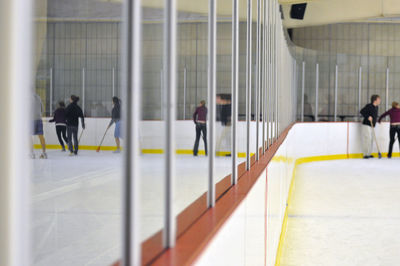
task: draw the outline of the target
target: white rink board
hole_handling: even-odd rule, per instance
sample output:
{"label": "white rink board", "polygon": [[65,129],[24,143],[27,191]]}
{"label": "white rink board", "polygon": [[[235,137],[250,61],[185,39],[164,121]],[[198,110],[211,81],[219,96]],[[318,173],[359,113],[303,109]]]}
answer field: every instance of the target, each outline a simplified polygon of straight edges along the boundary
{"label": "white rink board", "polygon": [[[342,123],[298,123],[293,126],[285,140],[275,155],[273,161],[267,166],[267,193],[267,219],[267,231],[266,248],[266,265],[275,265],[276,257],[286,206],[287,199],[296,159],[315,156],[357,154],[362,153],[360,137],[360,123],[344,122]],[[223,261],[229,256],[226,261],[236,262],[235,265],[254,265],[246,263],[254,260],[251,256],[245,252],[242,242],[246,237],[246,245],[252,246],[260,243],[257,234],[262,234],[257,227],[247,229],[243,231],[244,226],[239,217],[243,218],[244,212],[242,204],[209,244],[204,253],[199,257],[198,265],[205,265],[213,258],[221,264],[208,264],[209,265],[229,265]],[[389,137],[389,123],[383,123],[377,125],[375,130],[382,153],[387,152]],[[260,191],[266,185],[259,181],[263,179],[263,174],[252,189],[249,195],[255,190]],[[397,142],[394,147],[394,153],[400,152]],[[258,254],[260,260],[265,254]],[[377,152],[375,145],[372,152]],[[219,253],[220,260],[216,257]],[[264,204],[259,202],[260,207]]]}
{"label": "white rink board", "polygon": [[[165,135],[165,123],[162,121],[140,121],[140,145],[141,149],[163,149],[164,147]],[[97,147],[110,121],[110,118],[85,118],[86,128],[82,136],[80,145]],[[193,148],[195,137],[195,126],[192,120],[180,120],[176,122],[176,139],[176,148],[179,150],[192,150]],[[44,128],[44,135],[46,140],[46,144],[51,145],[59,145],[56,133],[54,123],[49,123],[50,118],[43,118]],[[238,136],[243,137],[238,140],[238,152],[246,152],[246,143],[245,139],[246,133],[246,122],[240,121],[238,124]],[[104,140],[103,146],[115,146],[114,135],[114,124],[108,131]],[[251,153],[255,153],[256,148],[255,138],[250,138],[250,149]],[[219,121],[216,125],[216,138],[222,133],[223,127]],[[256,131],[256,121],[251,121],[251,135],[254,136]],[[262,131],[262,124],[259,122],[259,144],[261,147]],[[39,144],[38,138],[34,138],[34,143]],[[200,140],[200,149],[203,149],[203,142]],[[82,129],[80,123],[79,128],[79,135]],[[230,148],[224,147],[228,152]]]}

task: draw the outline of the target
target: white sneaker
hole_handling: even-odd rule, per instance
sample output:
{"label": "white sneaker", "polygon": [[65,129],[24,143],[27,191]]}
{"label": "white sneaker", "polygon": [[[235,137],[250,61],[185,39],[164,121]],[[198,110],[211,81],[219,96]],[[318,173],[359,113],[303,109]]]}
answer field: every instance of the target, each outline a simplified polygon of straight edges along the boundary
{"label": "white sneaker", "polygon": [[115,154],[117,154],[121,152],[121,151],[122,150],[118,149],[112,152]]}
{"label": "white sneaker", "polygon": [[47,159],[47,154],[44,152],[40,155],[40,159]]}
{"label": "white sneaker", "polygon": [[31,153],[30,157],[32,158],[30,159],[35,159],[36,157],[34,153]]}

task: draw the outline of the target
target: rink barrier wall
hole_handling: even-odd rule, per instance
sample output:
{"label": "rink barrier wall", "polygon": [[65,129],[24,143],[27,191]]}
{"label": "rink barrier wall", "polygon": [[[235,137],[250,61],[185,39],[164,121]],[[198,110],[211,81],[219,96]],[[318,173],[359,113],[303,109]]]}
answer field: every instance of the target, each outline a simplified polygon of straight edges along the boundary
{"label": "rink barrier wall", "polygon": [[[157,120],[146,120],[140,122],[140,146],[142,154],[163,154],[164,141],[165,122]],[[85,129],[81,139],[79,148],[83,150],[96,150],[110,121],[110,118],[85,118]],[[195,139],[195,128],[192,120],[178,120],[176,123],[176,149],[177,154],[182,155],[192,154],[193,146]],[[48,122],[51,118],[45,117],[43,121],[44,136],[46,141],[46,149],[61,149],[55,130],[55,124]],[[107,131],[102,145],[101,150],[115,150],[116,146],[114,138],[114,125]],[[238,157],[242,158],[246,157],[246,141],[238,141]],[[238,136],[246,136],[246,121],[238,121]],[[225,156],[230,154],[230,148],[226,143],[222,142],[221,149],[216,156]],[[216,123],[216,132],[217,138],[225,128],[220,123]],[[250,139],[251,155],[255,154],[255,138]],[[34,149],[41,149],[38,138],[33,138]],[[199,155],[204,155],[205,153],[202,140],[199,145]],[[256,132],[256,122],[251,120],[250,127],[251,132]],[[273,134],[273,128],[271,124],[270,133]],[[262,130],[262,125],[259,123],[259,130]],[[259,139],[259,143],[262,142],[260,133]],[[81,132],[82,128],[80,126],[78,136]],[[121,144],[123,148],[123,137]]]}
{"label": "rink barrier wall", "polygon": [[[291,202],[291,196],[295,186],[295,173],[298,165],[310,162],[343,159],[362,158],[359,135],[359,123],[344,122],[330,123],[318,122],[320,123],[298,123],[288,128],[256,163],[254,155],[251,160],[252,168],[246,172],[244,162],[238,166],[239,180],[238,185],[231,187],[229,175],[217,184],[217,203],[215,208],[209,209],[204,208],[204,202],[206,195],[204,194],[177,216],[178,236],[176,248],[164,250],[162,246],[162,231],[156,234],[142,244],[142,265],[189,265],[193,264],[202,265],[203,258],[208,256],[210,249],[216,249],[219,257],[227,250],[222,250],[228,243],[216,247],[213,243],[224,240],[219,236],[234,219],[240,209],[243,213],[243,206],[255,187],[266,187],[265,200],[269,205],[264,210],[264,241],[265,251],[262,256],[265,265],[279,264],[286,231],[288,210],[287,209]],[[388,125],[382,124],[377,131],[378,141],[382,147],[383,142],[388,141]],[[279,198],[285,201],[274,201],[273,191],[280,191]],[[234,258],[237,254],[233,253],[228,249],[230,256]],[[274,179],[279,182],[278,186],[273,184]],[[264,185],[258,180],[263,180],[267,183]],[[400,156],[397,152],[393,156]],[[265,169],[266,174],[262,174]]]}
{"label": "rink barrier wall", "polygon": [[[260,157],[259,161],[255,161],[255,156],[252,156],[252,168],[248,171],[245,170],[245,163],[241,163],[238,167],[238,174],[240,177],[236,186],[230,186],[230,176],[228,176],[220,182],[228,181],[229,187],[223,189],[223,193],[216,198],[218,199],[214,208],[207,209],[195,222],[191,224],[183,234],[179,236],[175,247],[164,251],[161,255],[149,264],[154,265],[189,265],[198,264],[197,260],[212,239],[224,225],[234,212],[241,204],[245,200],[251,189],[258,180],[267,180],[258,178],[266,173],[266,167],[271,160],[288,133],[291,126],[283,132],[276,142],[273,143],[266,151],[264,155]],[[265,206],[263,209],[263,216],[265,216]],[[263,234],[263,241],[267,239]],[[264,228],[267,226],[263,223]]]}
{"label": "rink barrier wall", "polygon": [[[142,265],[204,265],[204,258],[211,258],[215,261],[219,258],[225,259],[228,257],[233,260],[241,257],[239,249],[235,249],[239,252],[232,252],[232,242],[236,245],[237,241],[224,241],[224,237],[243,235],[243,227],[239,230],[228,230],[230,225],[247,211],[244,206],[256,189],[265,188],[264,199],[268,206],[263,203],[263,229],[257,230],[257,234],[262,234],[264,238],[261,246],[265,247],[266,251],[252,258],[263,258],[263,265],[270,265],[279,264],[286,232],[288,210],[287,206],[291,205],[291,196],[295,187],[295,175],[298,165],[310,162],[343,159],[362,158],[359,136],[359,124],[346,122],[328,123],[322,122],[318,123],[296,123],[292,129],[288,128],[257,162],[252,158],[252,168],[246,173],[244,162],[238,166],[240,178],[238,184],[232,187],[230,183],[230,176],[225,177],[217,186],[217,203],[215,208],[209,209],[204,208],[205,193],[178,216],[178,236],[176,248],[164,250],[160,243],[162,243],[162,235],[161,231],[143,243],[142,248]],[[378,142],[388,141],[388,125],[382,124],[378,130]],[[247,228],[246,235],[250,234],[254,228]],[[245,246],[239,245],[244,249],[253,241],[247,241]],[[273,191],[279,191],[279,195],[273,195]],[[213,251],[215,256],[209,256]],[[400,153],[394,153],[395,157]],[[250,253],[254,251],[245,251]]]}
{"label": "rink barrier wall", "polygon": [[[253,251],[244,251],[247,247],[236,243],[245,239],[238,237],[233,242],[229,235],[252,235],[257,240],[251,241],[246,240],[246,245],[252,246],[252,242],[260,244],[256,238],[254,230],[261,234],[262,232],[252,228],[245,230],[243,225],[234,228],[229,226],[243,219],[243,209],[247,213],[248,207],[240,207],[247,204],[238,205],[233,212],[206,245],[200,255],[193,261],[195,265],[208,265],[212,262],[218,265],[218,258],[222,258],[221,265],[227,265],[227,261],[237,261],[233,265],[279,265],[287,226],[288,207],[292,201],[292,195],[295,188],[295,179],[297,167],[302,164],[320,161],[347,159],[362,159],[360,136],[360,123],[343,122],[331,123],[321,122],[319,123],[297,123],[290,131],[284,142],[280,144],[275,154],[268,163],[266,167],[268,189],[265,195],[269,204],[267,208],[268,212],[263,220],[267,228],[264,245],[266,249],[265,254],[259,253],[259,258],[266,258],[263,263],[252,256]],[[382,124],[377,127],[378,141],[382,149],[387,146],[388,138],[388,124]],[[257,186],[264,186],[263,184],[254,185],[249,193],[249,196]],[[250,221],[255,218],[247,215],[246,219]],[[377,156],[376,147],[374,147],[373,155]],[[396,157],[400,154],[396,152],[392,156]],[[245,263],[241,260],[246,257]],[[264,179],[262,173],[260,180]],[[242,201],[246,202],[248,196]],[[237,249],[239,245],[243,250]],[[165,265],[178,265],[173,263]],[[280,191],[279,194],[273,192]],[[232,234],[233,230],[237,233]],[[382,154],[386,156],[387,152]]]}

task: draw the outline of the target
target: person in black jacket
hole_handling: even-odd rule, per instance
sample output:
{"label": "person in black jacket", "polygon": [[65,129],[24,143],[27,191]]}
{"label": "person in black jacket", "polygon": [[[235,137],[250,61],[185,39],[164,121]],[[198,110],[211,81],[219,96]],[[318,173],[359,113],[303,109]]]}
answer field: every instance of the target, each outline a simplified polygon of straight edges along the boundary
{"label": "person in black jacket", "polygon": [[[75,155],[73,154],[77,155],[78,151],[78,134],[79,122],[79,118],[81,118],[82,128],[85,129],[84,117],[83,114],[82,110],[77,104],[78,100],[79,102],[79,97],[71,94],[70,103],[65,110],[65,114],[67,127],[68,143],[68,148],[70,152],[70,156]],[[72,142],[72,138],[74,141],[74,146],[73,148]]]}
{"label": "person in black jacket", "polygon": [[[363,151],[364,159],[373,158],[373,156],[371,155],[373,143],[372,131],[376,124],[378,115],[378,107],[381,101],[380,96],[378,95],[372,95],[371,98],[371,103],[367,104],[360,112],[363,117],[363,121],[361,126]],[[372,128],[371,126],[372,123]]]}
{"label": "person in black jacket", "polygon": [[120,100],[119,98],[114,96],[112,99],[113,105],[114,105],[112,111],[112,118],[108,127],[109,128],[111,127],[114,122],[115,124],[115,128],[114,133],[115,141],[117,146],[117,150],[113,152],[115,153],[119,153],[120,152],[120,148],[121,128],[121,109]]}
{"label": "person in black jacket", "polygon": [[57,104],[59,105],[57,109],[55,111],[53,117],[54,118],[48,121],[51,122],[55,122],[57,136],[60,144],[62,147],[62,151],[64,152],[66,151],[64,143],[68,143],[68,141],[66,133],[67,129],[65,113],[65,105],[64,101],[61,101]]}

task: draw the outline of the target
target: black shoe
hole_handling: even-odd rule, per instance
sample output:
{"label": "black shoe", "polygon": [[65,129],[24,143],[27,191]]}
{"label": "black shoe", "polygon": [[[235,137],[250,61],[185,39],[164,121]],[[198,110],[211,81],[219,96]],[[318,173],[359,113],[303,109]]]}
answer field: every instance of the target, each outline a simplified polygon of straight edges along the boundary
{"label": "black shoe", "polygon": [[391,159],[392,155],[390,154],[388,154],[387,157],[389,159]]}
{"label": "black shoe", "polygon": [[371,157],[367,156],[364,156],[363,159],[369,159]]}
{"label": "black shoe", "polygon": [[372,155],[369,155],[369,158],[376,158]]}

